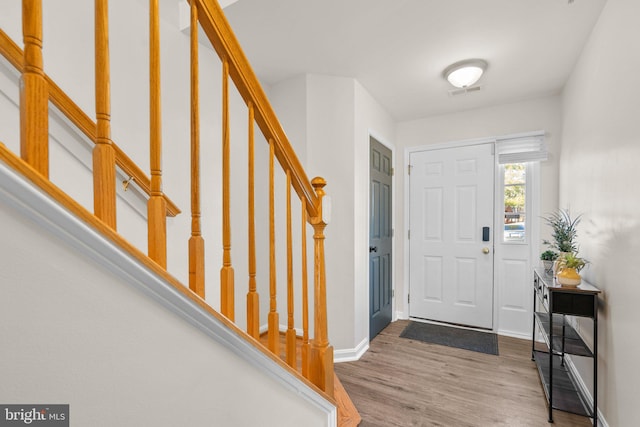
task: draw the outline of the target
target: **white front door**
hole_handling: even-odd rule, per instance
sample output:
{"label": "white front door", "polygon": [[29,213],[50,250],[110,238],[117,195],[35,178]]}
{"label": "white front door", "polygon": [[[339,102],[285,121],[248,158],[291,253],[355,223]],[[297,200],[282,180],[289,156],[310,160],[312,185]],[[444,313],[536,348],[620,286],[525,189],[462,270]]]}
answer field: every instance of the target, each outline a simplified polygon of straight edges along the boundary
{"label": "white front door", "polygon": [[454,148],[439,149],[410,153],[410,290],[409,315],[413,317],[490,329],[493,327],[493,275],[494,173],[495,167],[492,143]]}

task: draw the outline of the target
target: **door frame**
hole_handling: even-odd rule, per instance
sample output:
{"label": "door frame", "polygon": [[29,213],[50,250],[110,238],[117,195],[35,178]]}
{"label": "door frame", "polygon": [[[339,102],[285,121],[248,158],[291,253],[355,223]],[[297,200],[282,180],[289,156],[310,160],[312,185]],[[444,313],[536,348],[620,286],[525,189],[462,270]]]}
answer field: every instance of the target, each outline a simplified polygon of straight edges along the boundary
{"label": "door frame", "polygon": [[[403,253],[403,298],[405,310],[399,313],[398,317],[409,320],[410,264],[410,242],[408,237],[410,228],[410,180],[408,176],[410,164],[410,157],[412,153],[433,150],[465,147],[475,145],[492,144],[494,155],[497,141],[504,138],[537,134],[537,132],[520,133],[470,139],[408,147],[404,149],[403,178],[405,176],[403,194],[404,205],[403,220],[404,224]],[[499,292],[497,291],[496,264],[497,257],[495,251],[496,231],[502,224],[497,213],[497,193],[500,187],[498,181],[499,175],[499,165],[496,157],[494,164],[494,200],[495,204],[493,230],[494,250],[493,305],[493,332],[499,332]],[[536,179],[531,187],[532,212],[530,218],[538,218],[540,214],[540,197],[541,193],[540,168],[537,164],[533,169],[537,175]],[[535,254],[539,253],[540,239],[539,221],[531,221],[531,230],[530,259],[532,266],[537,259]]]}
{"label": "door frame", "polygon": [[369,313],[370,307],[370,283],[369,266],[368,262],[369,258],[369,254],[368,250],[369,244],[370,217],[371,207],[371,196],[369,187],[371,162],[369,153],[370,147],[370,139],[372,138],[387,148],[391,151],[391,163],[394,170],[392,174],[391,187],[392,194],[391,205],[392,219],[391,217],[392,237],[391,247],[392,245],[391,264],[392,271],[391,278],[391,283],[392,295],[391,299],[392,311],[392,323],[398,319],[398,314],[395,303],[396,299],[395,291],[396,285],[395,275],[396,255],[396,238],[395,234],[397,214],[396,205],[396,169],[395,164],[396,158],[395,147],[383,137],[370,129],[367,134],[367,191],[367,195],[366,236],[367,247],[358,248],[358,251],[362,250],[366,252],[367,262],[365,273],[366,281],[367,313],[366,317],[367,333],[367,342],[369,342],[370,317]]}

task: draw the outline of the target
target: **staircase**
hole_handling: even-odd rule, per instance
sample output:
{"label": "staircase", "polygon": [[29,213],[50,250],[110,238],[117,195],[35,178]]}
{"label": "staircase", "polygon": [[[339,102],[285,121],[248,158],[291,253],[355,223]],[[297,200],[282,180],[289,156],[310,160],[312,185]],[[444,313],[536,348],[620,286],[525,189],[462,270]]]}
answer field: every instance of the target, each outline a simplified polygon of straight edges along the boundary
{"label": "staircase", "polygon": [[[361,419],[333,370],[333,349],[328,340],[324,243],[326,181],[319,177],[309,180],[216,0],[190,0],[189,59],[189,110],[178,112],[170,104],[172,120],[189,122],[189,130],[182,141],[163,146],[163,105],[161,70],[160,34],[164,34],[158,0],[149,1],[148,23],[148,117],[149,175],[132,158],[142,156],[138,146],[121,134],[122,142],[112,139],[112,126],[118,125],[112,112],[112,81],[109,0],[96,0],[93,17],[95,56],[92,60],[95,73],[95,121],[80,105],[87,102],[72,99],[46,71],[44,63],[47,41],[43,39],[43,0],[22,0],[22,47],[0,27],[0,53],[19,78],[19,141],[9,141],[0,132],[0,162],[112,244],[157,278],[167,293],[177,293],[189,307],[183,316],[189,320],[195,310],[263,355],[281,371],[338,409],[338,426],[357,426]],[[90,145],[91,206],[64,189],[53,140],[61,122],[72,129]],[[220,115],[214,120],[201,114],[210,112],[210,94],[203,96],[204,88],[211,88],[210,74],[203,74],[201,60],[209,67],[211,54],[201,49],[202,44],[212,47],[220,61]],[[118,225],[140,231],[121,213],[122,200],[134,207],[134,192],[143,202],[147,234],[145,243],[132,244]],[[190,207],[189,238],[181,240],[174,232],[184,215],[179,206],[188,197]],[[220,196],[220,211],[211,212],[209,180],[204,182],[202,176],[214,176]],[[179,160],[162,157],[168,151],[189,158],[189,170],[163,169],[163,164],[175,165]],[[214,165],[206,154],[210,154],[211,121],[217,123],[219,151]],[[244,142],[231,137],[237,126],[240,103],[244,109]],[[214,252],[221,247],[218,272],[205,268],[211,265],[204,249]],[[246,243],[232,245],[232,232],[246,236]],[[164,188],[176,189],[183,182],[189,185],[169,197]],[[237,152],[246,153],[243,167],[238,168]],[[220,240],[212,246],[204,237],[213,235]],[[238,270],[231,256],[242,261],[243,271]],[[308,266],[307,251],[313,250],[312,266]],[[183,246],[188,249],[184,255],[174,248]],[[199,41],[199,26],[207,38]],[[246,204],[237,211],[240,197]],[[184,272],[175,267],[182,265],[189,267]],[[244,216],[242,227],[235,220]],[[278,295],[287,294],[279,305]]]}

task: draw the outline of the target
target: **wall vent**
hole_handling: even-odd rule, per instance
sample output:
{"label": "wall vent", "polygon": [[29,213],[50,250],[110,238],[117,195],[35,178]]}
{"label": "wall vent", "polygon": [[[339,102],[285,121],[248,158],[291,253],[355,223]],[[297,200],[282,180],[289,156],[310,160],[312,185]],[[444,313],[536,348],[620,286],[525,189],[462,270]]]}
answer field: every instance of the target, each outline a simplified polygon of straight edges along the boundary
{"label": "wall vent", "polygon": [[449,95],[451,96],[455,96],[464,94],[469,93],[481,91],[482,87],[481,85],[475,85],[477,86],[465,87],[467,88],[452,89],[448,91]]}

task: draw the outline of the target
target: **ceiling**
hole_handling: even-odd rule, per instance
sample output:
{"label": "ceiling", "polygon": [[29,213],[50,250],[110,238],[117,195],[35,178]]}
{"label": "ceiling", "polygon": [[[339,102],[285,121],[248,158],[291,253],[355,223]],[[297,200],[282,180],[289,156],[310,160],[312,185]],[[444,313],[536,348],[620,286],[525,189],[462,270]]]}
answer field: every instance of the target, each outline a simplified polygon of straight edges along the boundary
{"label": "ceiling", "polygon": [[[440,114],[506,103],[558,93],[562,88],[606,1],[602,0],[291,0],[227,0],[224,11],[258,77],[264,84],[272,85],[301,74],[309,73],[351,77],[357,79],[380,104],[399,122]],[[447,91],[454,88],[442,77],[442,71],[450,64],[467,58],[483,58],[490,64],[479,83],[482,87],[480,91],[453,96]]]}

